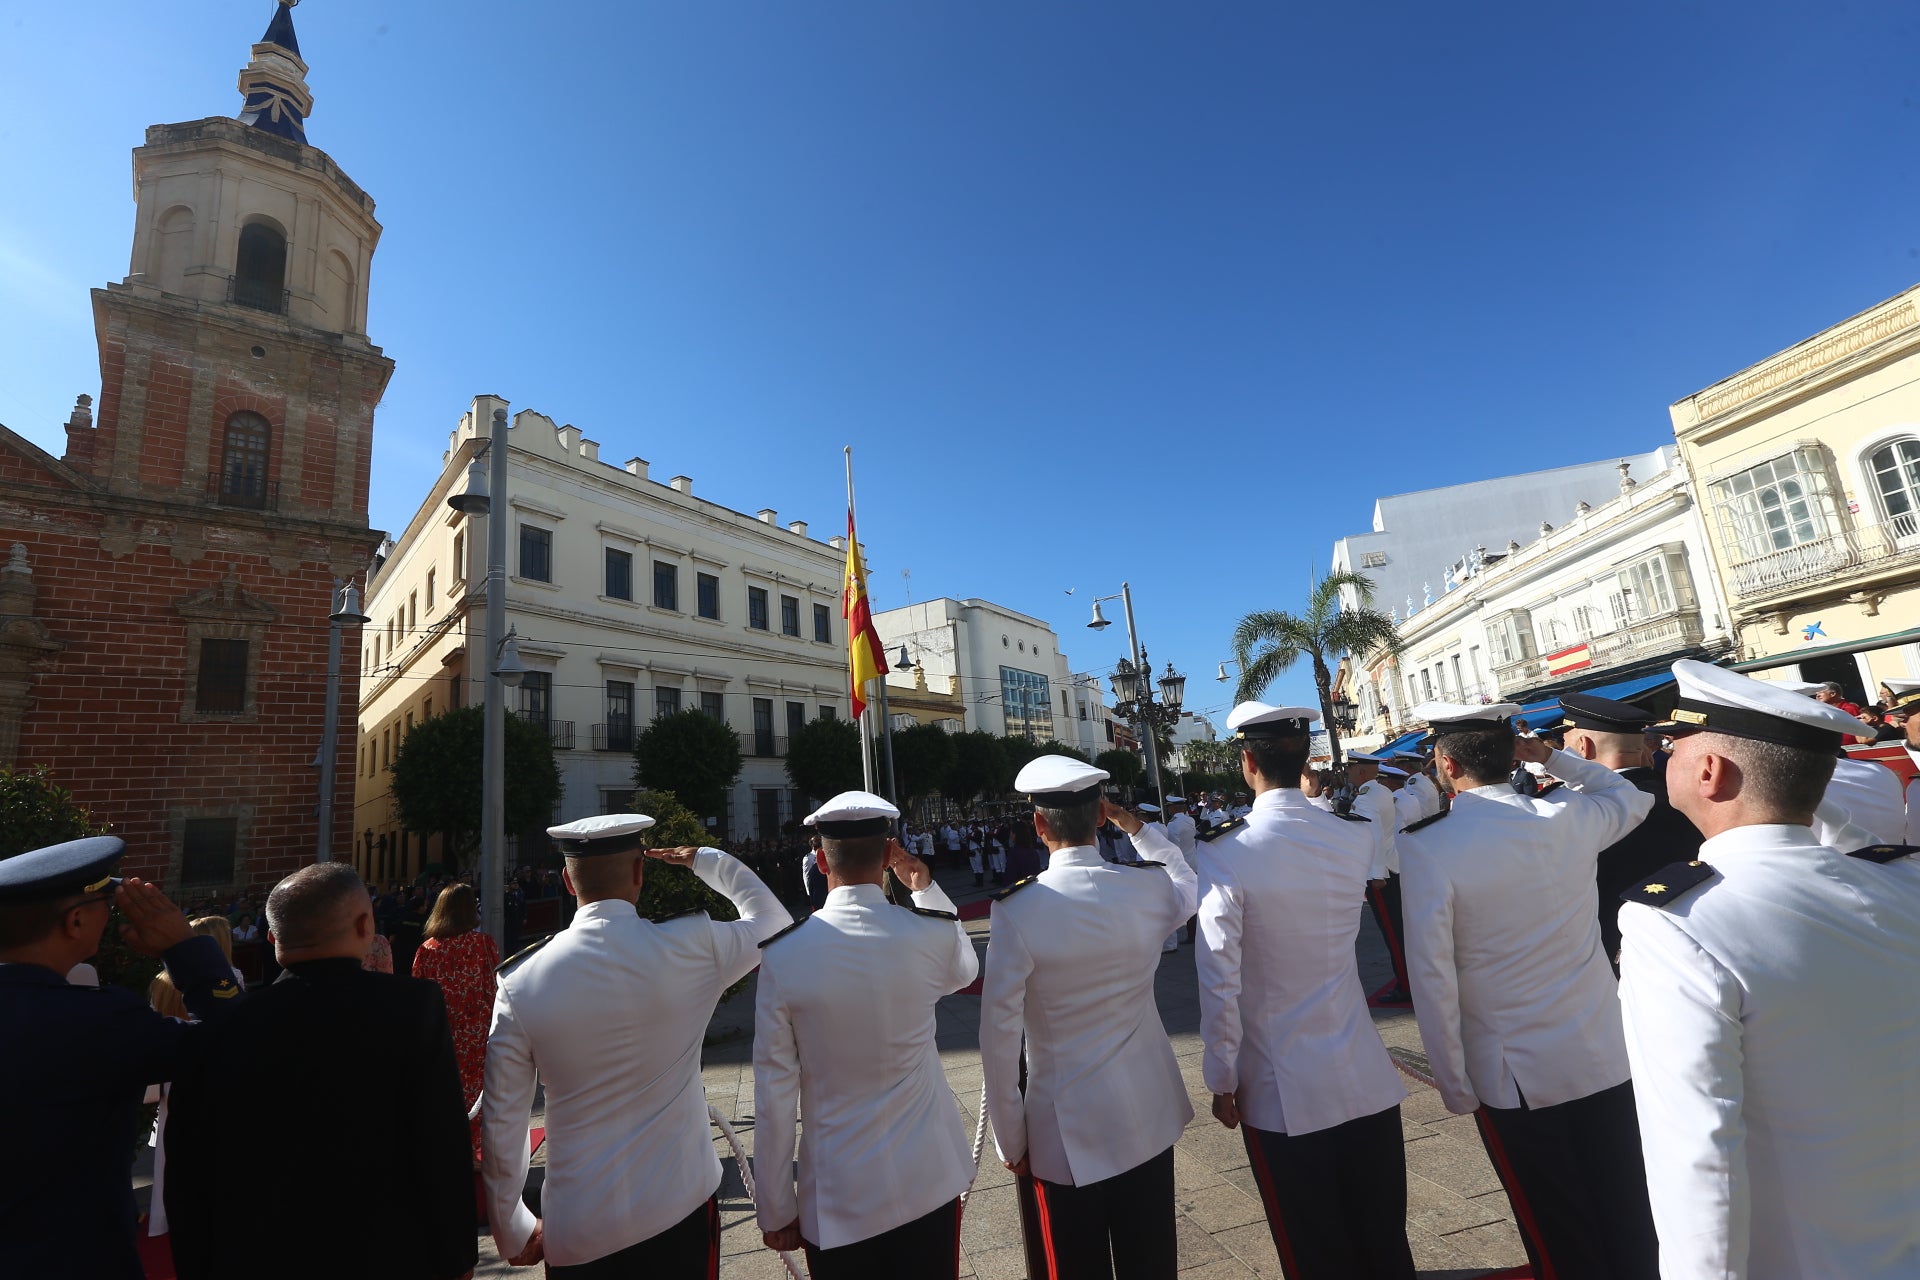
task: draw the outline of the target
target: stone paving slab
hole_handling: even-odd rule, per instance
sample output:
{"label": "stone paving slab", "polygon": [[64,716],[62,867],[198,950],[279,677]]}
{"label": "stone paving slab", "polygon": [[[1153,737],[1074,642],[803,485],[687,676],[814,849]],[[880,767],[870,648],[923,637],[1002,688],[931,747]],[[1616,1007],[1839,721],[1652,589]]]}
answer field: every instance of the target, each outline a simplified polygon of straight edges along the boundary
{"label": "stone paving slab", "polygon": [[[1241,1138],[1213,1122],[1200,1068],[1199,1012],[1192,946],[1163,957],[1155,993],[1196,1114],[1174,1150],[1180,1280],[1235,1280],[1282,1275]],[[1409,1096],[1402,1108],[1409,1182],[1408,1233],[1422,1280],[1465,1280],[1526,1262],[1511,1213],[1470,1118],[1451,1116],[1433,1089],[1409,1079]],[[998,1162],[988,1139],[976,1188],[963,1217],[961,1275],[976,1280],[1025,1280],[1027,1275],[1012,1177]],[[703,1056],[703,1078],[710,1103],[732,1120],[750,1157],[752,1149],[753,1091],[751,1045],[753,986],[716,1013]],[[789,1272],[763,1245],[729,1148],[715,1134],[725,1173],[721,1190],[722,1280],[785,1280]],[[937,1043],[966,1128],[972,1134],[982,1083],[977,1039],[979,996],[952,996],[940,1003]],[[1366,989],[1374,990],[1392,977],[1383,942],[1367,918],[1358,945],[1359,970]],[[1377,1010],[1373,1018],[1387,1046],[1421,1052],[1418,1028],[1410,1010]],[[478,1277],[537,1277],[539,1271],[506,1267],[483,1234]],[[980,897],[967,876],[942,874],[942,883],[961,906]],[[978,946],[986,945],[987,920],[968,923]]]}

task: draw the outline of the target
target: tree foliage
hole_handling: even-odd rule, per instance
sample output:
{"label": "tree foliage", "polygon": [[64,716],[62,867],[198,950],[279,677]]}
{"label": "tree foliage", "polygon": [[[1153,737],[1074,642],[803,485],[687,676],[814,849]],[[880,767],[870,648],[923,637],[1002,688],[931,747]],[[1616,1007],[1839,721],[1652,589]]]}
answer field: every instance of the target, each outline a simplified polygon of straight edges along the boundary
{"label": "tree foliage", "polygon": [[[441,834],[449,871],[460,871],[479,847],[484,733],[483,708],[472,706],[442,713],[415,725],[402,740],[391,765],[393,798],[400,824],[411,831]],[[506,831],[515,832],[547,825],[562,790],[550,737],[537,726],[510,715],[505,720],[504,810]]]}
{"label": "tree foliage", "polygon": [[1010,787],[1012,774],[997,737],[981,731],[968,731],[952,736],[954,759],[948,775],[947,798],[968,807],[981,795],[999,795]]}
{"label": "tree foliage", "polygon": [[1086,753],[1079,749],[1064,743],[1056,739],[1050,739],[1040,744],[1036,754],[1055,755],[1061,755],[1085,762],[1090,762]]}
{"label": "tree foliage", "polygon": [[635,787],[670,792],[697,817],[718,817],[725,809],[728,791],[740,775],[742,763],[739,737],[727,724],[702,710],[690,709],[656,719],[635,741]]}
{"label": "tree foliage", "polygon": [[[656,860],[648,860],[638,908],[641,916],[657,922],[689,910],[703,910],[716,920],[738,919],[738,914],[731,902],[701,881],[691,869]],[[644,834],[650,848],[705,847],[712,839],[700,818],[668,791],[642,790],[635,795],[636,810],[653,818],[655,825]]]}
{"label": "tree foliage", "polygon": [[1114,785],[1125,791],[1137,785],[1144,773],[1144,764],[1141,758],[1132,751],[1122,748],[1115,748],[1100,753],[1093,762],[1096,767],[1108,772]]}
{"label": "tree foliage", "polygon": [[[1402,651],[1394,619],[1372,607],[1373,580],[1353,571],[1342,571],[1315,583],[1303,614],[1261,609],[1241,617],[1232,639],[1234,655],[1242,670],[1235,694],[1238,701],[1255,700],[1277,678],[1304,657],[1311,662],[1321,708],[1323,725],[1333,726],[1330,659],[1336,662],[1340,654],[1349,653],[1362,663]],[[1340,592],[1351,588],[1361,600],[1357,608],[1344,608]],[[1329,733],[1334,765],[1341,761],[1338,732]]]}
{"label": "tree foliage", "polygon": [[815,719],[807,723],[789,739],[785,770],[793,786],[808,797],[823,800],[844,791],[860,789],[864,782],[858,729],[852,721],[837,719]]}
{"label": "tree foliage", "polygon": [[53,781],[44,766],[35,765],[20,769],[0,768],[0,859],[59,843],[104,833],[108,828],[74,800],[70,792]]}
{"label": "tree foliage", "polygon": [[922,796],[946,791],[955,755],[952,735],[932,724],[919,724],[894,733],[892,737],[897,795],[902,804]]}

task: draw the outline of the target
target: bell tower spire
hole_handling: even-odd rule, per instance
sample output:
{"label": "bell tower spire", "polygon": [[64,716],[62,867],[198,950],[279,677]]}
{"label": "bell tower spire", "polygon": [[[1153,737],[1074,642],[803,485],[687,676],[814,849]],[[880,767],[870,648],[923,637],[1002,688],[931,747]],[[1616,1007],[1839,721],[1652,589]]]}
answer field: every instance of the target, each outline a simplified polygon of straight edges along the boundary
{"label": "bell tower spire", "polygon": [[304,79],[309,66],[301,59],[291,14],[297,0],[278,0],[276,11],[260,42],[253,44],[251,60],[240,72],[238,88],[245,100],[238,118],[245,124],[289,140],[306,143],[304,124],[312,109],[312,95]]}

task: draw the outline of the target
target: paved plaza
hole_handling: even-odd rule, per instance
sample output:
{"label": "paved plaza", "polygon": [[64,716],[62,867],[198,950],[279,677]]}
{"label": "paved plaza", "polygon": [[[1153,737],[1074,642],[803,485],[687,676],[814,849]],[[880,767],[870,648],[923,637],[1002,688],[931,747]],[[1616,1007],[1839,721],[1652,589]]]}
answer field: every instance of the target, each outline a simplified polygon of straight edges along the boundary
{"label": "paved plaza", "polygon": [[[1181,1280],[1220,1280],[1281,1275],[1241,1137],[1214,1122],[1202,1076],[1194,950],[1190,944],[1163,958],[1158,975],[1158,1002],[1196,1112],[1174,1152]],[[1526,1262],[1507,1202],[1469,1118],[1448,1115],[1435,1090],[1408,1079],[1410,1095],[1403,1106],[1409,1190],[1408,1232],[1422,1280],[1463,1280]],[[989,1140],[963,1221],[961,1275],[986,1280],[1015,1280],[1026,1275],[1012,1175],[998,1163]],[[753,1142],[752,984],[717,1012],[704,1056],[703,1078],[710,1103],[732,1120],[750,1156]],[[788,1274],[776,1255],[764,1248],[731,1154],[715,1132],[722,1163],[723,1280],[781,1280]],[[947,1075],[970,1135],[978,1113],[982,1080],[977,1038],[980,996],[956,994],[939,1005],[939,1043]],[[1420,1055],[1420,1038],[1410,1010],[1380,1010],[1373,1015],[1388,1048]],[[1392,977],[1383,944],[1368,918],[1359,943],[1360,973],[1369,991]],[[537,1270],[508,1268],[496,1258],[489,1238],[482,1241],[480,1277],[535,1276]],[[942,883],[962,906],[984,895],[971,889],[971,876],[941,872]],[[982,952],[987,942],[988,920],[968,922]]]}

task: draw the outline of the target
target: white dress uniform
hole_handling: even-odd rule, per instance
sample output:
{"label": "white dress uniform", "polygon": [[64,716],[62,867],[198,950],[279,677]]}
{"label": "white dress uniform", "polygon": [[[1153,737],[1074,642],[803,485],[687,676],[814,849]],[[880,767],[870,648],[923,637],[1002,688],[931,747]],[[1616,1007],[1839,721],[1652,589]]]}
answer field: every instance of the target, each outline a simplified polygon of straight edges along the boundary
{"label": "white dress uniform", "polygon": [[[1907,827],[1905,799],[1901,778],[1885,765],[1874,761],[1843,758],[1837,761],[1833,778],[1827,789],[1826,799],[1845,811],[1852,824],[1871,834],[1871,843],[1890,844],[1903,842]],[[1817,817],[1813,827],[1814,836],[1823,844],[1838,847],[1839,832]]]}
{"label": "white dress uniform", "polygon": [[[602,900],[581,906],[567,929],[501,970],[486,1055],[484,1165],[494,1235],[503,1258],[521,1252],[536,1223],[521,1199],[528,1163],[526,1125],[538,1076],[545,1086],[547,1172],[542,1194],[545,1255],[554,1266],[586,1263],[655,1237],[688,1217],[713,1195],[721,1179],[700,1074],[701,1042],[721,992],[750,973],[761,958],[756,945],[792,921],[771,891],[739,861],[718,849],[703,848],[694,858],[693,873],[739,908],[740,920],[720,923],[699,914],[657,924],[640,918],[632,901]],[[551,829],[560,839],[580,839],[606,817]]]}
{"label": "white dress uniform", "polygon": [[1421,807],[1420,818],[1429,817],[1442,811],[1445,807],[1444,798],[1437,784],[1423,772],[1412,772],[1405,789],[1418,797]]}
{"label": "white dress uniform", "polygon": [[[1699,867],[1675,866],[1650,879],[1619,912],[1624,942],[1620,988],[1665,1280],[1798,1280],[1920,1276],[1920,1010],[1920,862],[1891,848],[1849,856],[1819,843],[1805,826],[1758,825],[1726,830],[1702,843]],[[1677,722],[1690,713],[1710,732],[1724,732],[1722,703],[1839,735],[1860,733],[1846,714],[1823,704],[1785,705],[1764,682],[1684,662]],[[1737,737],[1768,733],[1765,720],[1742,719]]]}
{"label": "white dress uniform", "polygon": [[[1546,767],[1569,786],[1548,799],[1520,795],[1505,780],[1459,791],[1449,812],[1400,833],[1407,960],[1419,1029],[1444,1104],[1455,1113],[1472,1113],[1506,1191],[1535,1274],[1656,1280],[1657,1252],[1612,966],[1601,943],[1596,886],[1598,855],[1646,819],[1655,799],[1606,766],[1554,749]],[[1448,733],[1507,729],[1514,704],[1474,707],[1437,704],[1416,710],[1445,741]]]}
{"label": "white dress uniform", "polygon": [[1378,779],[1374,778],[1363,784],[1355,794],[1351,812],[1367,818],[1374,845],[1368,876],[1368,880],[1384,880],[1390,874],[1396,874],[1401,870],[1394,837],[1399,825],[1395,793]]}
{"label": "white dress uniform", "polygon": [[[1194,859],[1197,842],[1197,825],[1192,817],[1183,808],[1166,819],[1164,829],[1166,836],[1179,848],[1191,865]],[[1176,929],[1163,945],[1163,951],[1178,951],[1180,929]],[[1169,803],[1173,802],[1177,797],[1168,797]]]}
{"label": "white dress uniform", "polygon": [[[805,1242],[824,1252],[867,1241],[947,1208],[957,1233],[957,1199],[972,1183],[970,1142],[936,1050],[935,1003],[972,982],[980,970],[976,953],[947,896],[936,883],[912,895],[914,910],[888,903],[877,883],[832,888],[822,909],[765,945],[758,986],[754,1056],[758,1222],[764,1231],[778,1230],[798,1220]],[[839,824],[885,815],[894,808],[877,796],[856,792],[837,796],[810,818],[830,840]],[[787,1172],[793,1161],[796,1120],[801,1116],[798,1193]]]}

